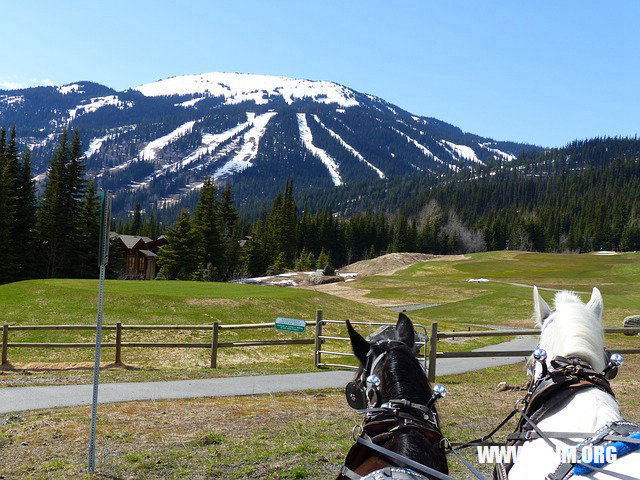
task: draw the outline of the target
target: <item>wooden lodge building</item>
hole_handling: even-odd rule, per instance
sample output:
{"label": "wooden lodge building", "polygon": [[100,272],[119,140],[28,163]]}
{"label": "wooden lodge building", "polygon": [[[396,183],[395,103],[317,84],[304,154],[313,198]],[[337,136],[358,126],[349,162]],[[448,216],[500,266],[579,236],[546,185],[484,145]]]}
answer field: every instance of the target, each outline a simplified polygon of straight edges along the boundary
{"label": "wooden lodge building", "polygon": [[148,237],[119,234],[115,232],[110,232],[111,239],[117,239],[119,247],[125,259],[122,278],[127,279],[149,280],[154,279],[157,273],[157,254],[160,247],[168,243],[167,238],[163,235],[154,240]]}

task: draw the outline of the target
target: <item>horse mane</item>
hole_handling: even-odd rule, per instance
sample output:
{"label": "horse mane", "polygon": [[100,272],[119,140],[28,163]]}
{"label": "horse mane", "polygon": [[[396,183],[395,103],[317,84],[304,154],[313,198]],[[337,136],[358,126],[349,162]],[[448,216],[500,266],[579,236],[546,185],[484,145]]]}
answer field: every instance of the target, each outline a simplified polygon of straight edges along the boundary
{"label": "horse mane", "polygon": [[[431,399],[432,391],[423,369],[411,350],[407,347],[392,347],[381,365],[381,395],[384,401],[395,399],[404,399],[424,405]],[[385,443],[385,447],[407,457],[444,473],[448,473],[448,466],[445,453],[441,446],[430,442],[421,434],[415,430],[411,429],[404,430],[400,429],[389,441]]]}
{"label": "horse mane", "polygon": [[575,356],[587,362],[597,371],[604,369],[605,363],[603,355],[604,343],[604,334],[600,318],[573,292],[567,291],[561,291],[556,293],[554,300],[554,311],[544,322],[540,346],[546,350],[550,359],[558,355],[566,357]]}
{"label": "horse mane", "polygon": [[383,398],[388,399],[402,398],[417,403],[425,404],[431,398],[432,390],[420,364],[413,354],[409,349],[395,347],[387,356],[384,366],[383,373],[384,377],[381,382]]}

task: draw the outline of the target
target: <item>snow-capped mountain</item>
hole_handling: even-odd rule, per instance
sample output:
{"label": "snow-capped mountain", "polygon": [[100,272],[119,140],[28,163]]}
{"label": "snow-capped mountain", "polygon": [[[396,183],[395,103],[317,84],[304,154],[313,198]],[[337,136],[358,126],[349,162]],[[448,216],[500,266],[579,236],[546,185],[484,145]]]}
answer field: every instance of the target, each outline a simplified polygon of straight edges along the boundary
{"label": "snow-capped mountain", "polygon": [[489,139],[470,134],[437,119],[416,116],[375,96],[361,93],[332,82],[295,79],[285,77],[231,73],[209,73],[174,77],[142,85],[120,92],[92,82],[79,82],[59,87],[40,87],[0,92],[0,125],[16,125],[18,135],[32,151],[37,180],[44,180],[49,159],[63,128],[79,129],[89,170],[103,186],[114,190],[116,209],[129,209],[137,202],[160,207],[177,203],[199,187],[207,174],[220,182],[233,182],[236,191],[248,195],[269,195],[288,178],[295,178],[296,188],[337,186],[360,180],[385,178],[422,172],[457,171],[497,160],[511,161],[526,145]]}

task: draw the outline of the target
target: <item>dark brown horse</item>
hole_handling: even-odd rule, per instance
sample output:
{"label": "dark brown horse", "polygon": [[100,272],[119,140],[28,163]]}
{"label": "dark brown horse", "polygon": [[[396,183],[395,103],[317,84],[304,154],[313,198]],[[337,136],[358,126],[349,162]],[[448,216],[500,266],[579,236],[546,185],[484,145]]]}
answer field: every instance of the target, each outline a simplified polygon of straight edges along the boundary
{"label": "dark brown horse", "polygon": [[[437,415],[434,404],[440,392],[434,393],[415,354],[415,331],[411,321],[405,314],[400,314],[395,330],[395,339],[369,342],[364,338],[347,322],[347,326],[353,352],[360,363],[355,380],[347,386],[346,393],[349,404],[365,415],[356,442],[349,452],[337,480],[352,480],[389,467],[409,468],[420,474],[413,477],[406,472],[400,473],[398,478],[439,478],[426,472],[430,469],[447,474],[448,467]],[[420,470],[411,461],[429,468]]]}

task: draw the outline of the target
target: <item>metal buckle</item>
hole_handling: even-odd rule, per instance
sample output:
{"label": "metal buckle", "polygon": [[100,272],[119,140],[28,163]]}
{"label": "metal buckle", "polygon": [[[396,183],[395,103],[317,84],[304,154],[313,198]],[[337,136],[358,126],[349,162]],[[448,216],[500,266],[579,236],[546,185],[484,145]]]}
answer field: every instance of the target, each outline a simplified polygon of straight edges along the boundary
{"label": "metal buckle", "polygon": [[[363,431],[363,428],[361,424],[357,425],[353,425],[355,426],[352,428],[352,438],[355,443],[357,437],[360,437]],[[356,433],[357,431],[357,435]]]}

